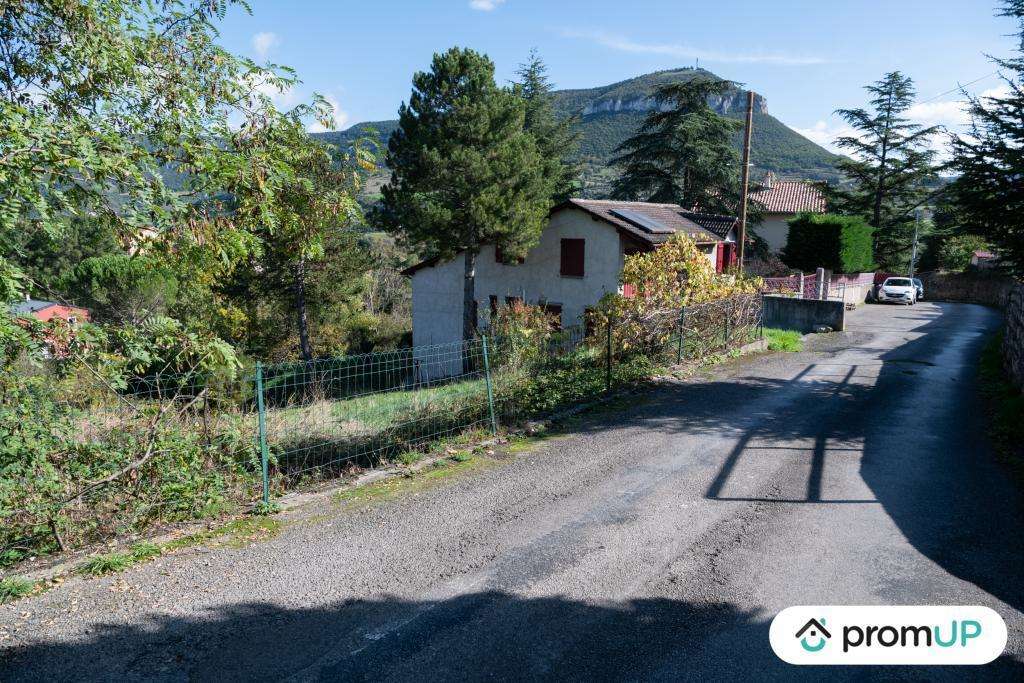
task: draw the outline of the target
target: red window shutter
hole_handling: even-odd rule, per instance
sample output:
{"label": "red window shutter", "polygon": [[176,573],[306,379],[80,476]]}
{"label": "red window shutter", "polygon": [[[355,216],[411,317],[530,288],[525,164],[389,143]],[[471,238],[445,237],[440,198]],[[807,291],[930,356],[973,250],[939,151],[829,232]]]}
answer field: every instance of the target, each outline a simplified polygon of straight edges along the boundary
{"label": "red window shutter", "polygon": [[583,277],[585,274],[584,261],[585,263],[585,239],[561,239],[561,246],[560,273],[563,276],[574,277]]}
{"label": "red window shutter", "polygon": [[723,273],[724,251],[724,243],[720,243],[716,245],[716,264],[715,268],[717,273]]}

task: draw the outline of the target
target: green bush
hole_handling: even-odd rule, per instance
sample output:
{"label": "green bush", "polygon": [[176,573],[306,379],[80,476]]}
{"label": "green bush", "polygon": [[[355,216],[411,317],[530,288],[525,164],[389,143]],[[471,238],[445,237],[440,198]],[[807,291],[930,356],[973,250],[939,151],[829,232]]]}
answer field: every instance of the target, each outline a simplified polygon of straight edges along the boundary
{"label": "green bush", "polygon": [[957,235],[947,238],[942,244],[939,251],[939,261],[942,268],[952,271],[963,271],[968,268],[975,251],[989,249],[989,244],[984,238],[976,235]]}
{"label": "green bush", "polygon": [[803,350],[803,340],[800,332],[792,330],[786,330],[771,328],[764,328],[764,335],[768,342],[768,349],[773,351],[798,352]]}
{"label": "green bush", "polygon": [[31,581],[27,579],[19,577],[7,577],[0,580],[0,605],[13,601],[30,594],[35,588],[35,584]]}
{"label": "green bush", "polygon": [[788,239],[781,255],[783,260],[788,266],[808,273],[820,267],[836,273],[852,273],[872,271],[876,268],[873,256],[873,228],[860,217],[831,214],[801,214],[789,221]]}

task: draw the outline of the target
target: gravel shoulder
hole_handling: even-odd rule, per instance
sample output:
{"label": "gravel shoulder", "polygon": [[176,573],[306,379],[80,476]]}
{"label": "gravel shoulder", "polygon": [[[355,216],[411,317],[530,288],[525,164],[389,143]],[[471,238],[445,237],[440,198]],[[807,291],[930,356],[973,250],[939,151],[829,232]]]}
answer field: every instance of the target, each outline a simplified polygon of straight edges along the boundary
{"label": "gravel shoulder", "polygon": [[[922,304],[912,308],[870,306],[852,314],[849,332],[815,337],[800,354],[769,354],[733,363],[697,380],[664,384],[576,419],[571,433],[544,441],[531,449],[476,458],[452,476],[440,476],[370,500],[311,495],[275,537],[246,544],[192,548],[105,578],[79,581],[0,608],[0,680],[301,680],[501,678],[702,679],[819,677],[779,662],[768,648],[767,627],[775,611],[794,604],[984,604],[998,610],[1011,630],[1006,657],[972,673],[977,679],[1024,679],[1022,500],[988,448],[976,389],[975,358],[1000,321],[996,312],[970,305]],[[833,678],[959,678],[964,671],[908,669],[829,671]]]}

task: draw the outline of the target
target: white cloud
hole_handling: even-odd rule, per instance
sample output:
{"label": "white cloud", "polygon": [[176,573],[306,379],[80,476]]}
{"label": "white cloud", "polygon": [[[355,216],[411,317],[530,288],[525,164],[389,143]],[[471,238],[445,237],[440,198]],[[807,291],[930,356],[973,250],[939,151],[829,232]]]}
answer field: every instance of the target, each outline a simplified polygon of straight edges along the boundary
{"label": "white cloud", "polygon": [[470,0],[469,6],[475,10],[488,12],[492,11],[505,2],[505,0]]}
{"label": "white cloud", "polygon": [[967,103],[963,101],[934,101],[916,104],[909,108],[903,116],[914,122],[926,126],[939,125],[950,127],[956,127],[968,124],[970,119],[967,109]]}
{"label": "white cloud", "polygon": [[260,59],[265,59],[271,49],[280,45],[280,39],[274,32],[259,32],[252,37],[251,42],[254,51]]}
{"label": "white cloud", "polygon": [[[949,132],[963,136],[968,133],[970,123],[969,104],[965,99],[957,100],[936,100],[917,103],[911,106],[902,116],[910,121],[926,127],[941,126]],[[809,128],[794,128],[798,133],[837,154],[850,154],[835,145],[835,140],[840,137],[852,136],[857,138],[858,132],[837,116],[833,115],[827,120],[820,120]],[[939,161],[945,161],[949,155],[949,136],[940,132],[929,140],[930,147],[936,151]],[[978,92],[977,97],[984,102],[985,98],[998,97],[1006,97],[1009,93],[1009,86],[1004,85]]]}
{"label": "white cloud", "polygon": [[643,43],[603,31],[580,31],[572,29],[558,31],[563,37],[587,40],[617,51],[640,54],[658,54],[680,59],[698,59],[710,62],[733,63],[764,63],[790,66],[820,64],[825,63],[824,59],[817,57],[788,55],[781,53],[729,53],[709,51],[677,43]]}
{"label": "white cloud", "polygon": [[273,84],[265,82],[260,82],[253,87],[255,91],[269,98],[274,105],[279,109],[288,109],[294,105],[297,100],[297,95],[293,87],[281,88]]}
{"label": "white cloud", "polygon": [[[333,130],[341,130],[345,128],[349,121],[349,114],[342,109],[338,100],[334,97],[330,95],[323,95],[324,99],[330,104],[333,109],[332,117],[333,126]],[[311,132],[323,132],[329,129],[320,122],[316,121],[307,129]]]}
{"label": "white cloud", "polygon": [[796,132],[816,143],[837,154],[842,154],[846,153],[835,145],[835,140],[840,137],[854,136],[857,132],[844,122],[831,119],[827,121],[821,119],[810,128],[793,128]]}

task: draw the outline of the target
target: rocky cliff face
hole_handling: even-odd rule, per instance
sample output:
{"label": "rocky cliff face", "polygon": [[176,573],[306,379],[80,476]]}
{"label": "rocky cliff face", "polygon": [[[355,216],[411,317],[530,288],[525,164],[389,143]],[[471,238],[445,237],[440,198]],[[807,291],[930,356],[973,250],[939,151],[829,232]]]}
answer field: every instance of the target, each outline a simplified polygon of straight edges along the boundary
{"label": "rocky cliff face", "polygon": [[[653,97],[645,96],[627,97],[598,98],[586,104],[580,113],[585,116],[592,114],[629,111],[640,112],[645,112],[657,109],[666,110],[671,107],[666,104],[658,105]],[[746,107],[746,91],[737,91],[733,93],[711,97],[709,102],[713,109],[723,115],[735,112],[744,112]],[[754,108],[755,113],[768,114],[766,99],[755,93]]]}

